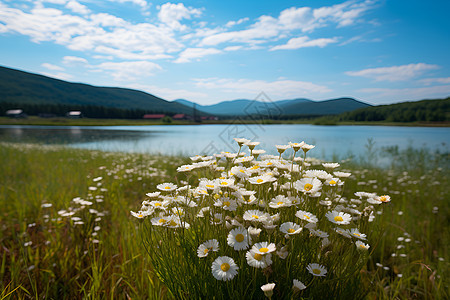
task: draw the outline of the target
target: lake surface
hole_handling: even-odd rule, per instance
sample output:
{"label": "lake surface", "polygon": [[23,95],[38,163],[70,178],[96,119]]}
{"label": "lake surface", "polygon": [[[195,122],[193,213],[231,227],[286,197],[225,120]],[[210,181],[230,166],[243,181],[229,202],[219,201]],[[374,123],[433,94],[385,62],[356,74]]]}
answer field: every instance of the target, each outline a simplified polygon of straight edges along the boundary
{"label": "lake surface", "polygon": [[370,138],[375,144],[376,151],[382,152],[383,147],[398,146],[400,150],[410,146],[418,148],[438,149],[442,152],[448,152],[450,141],[450,128],[418,127],[364,126],[320,126],[303,124],[285,125],[243,125],[231,124],[229,125],[181,125],[159,126],[20,126],[0,125],[0,141],[6,142],[33,143],[64,145],[71,147],[111,151],[134,152],[155,154],[178,155],[212,154],[222,151],[237,151],[238,147],[233,140],[234,137],[244,137],[262,143],[256,148],[262,148],[270,154],[276,154],[275,144],[286,144],[290,141],[295,142],[304,141],[309,144],[313,144],[317,147],[310,151],[311,156],[330,160],[334,155],[341,159],[351,156],[363,156],[367,151],[366,146]]}

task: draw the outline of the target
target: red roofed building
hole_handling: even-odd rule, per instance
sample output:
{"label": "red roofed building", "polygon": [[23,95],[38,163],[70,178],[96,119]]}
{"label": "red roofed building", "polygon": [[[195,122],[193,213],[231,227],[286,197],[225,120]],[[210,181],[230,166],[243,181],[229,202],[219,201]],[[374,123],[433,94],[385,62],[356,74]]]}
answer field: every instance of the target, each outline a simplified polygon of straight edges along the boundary
{"label": "red roofed building", "polygon": [[177,120],[188,120],[192,119],[192,117],[188,115],[184,114],[175,114],[172,118],[172,119]]}
{"label": "red roofed building", "polygon": [[145,119],[151,119],[156,120],[161,119],[165,117],[165,114],[146,114],[142,117]]}

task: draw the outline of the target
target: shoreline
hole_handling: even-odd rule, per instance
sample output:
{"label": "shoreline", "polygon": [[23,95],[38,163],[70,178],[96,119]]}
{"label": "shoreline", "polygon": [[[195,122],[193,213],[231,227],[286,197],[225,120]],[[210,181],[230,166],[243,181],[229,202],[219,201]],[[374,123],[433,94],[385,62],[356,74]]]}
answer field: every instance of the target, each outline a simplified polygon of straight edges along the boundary
{"label": "shoreline", "polygon": [[18,119],[4,117],[0,117],[0,125],[24,125],[47,126],[140,126],[163,125],[217,125],[240,124],[279,125],[277,124],[307,124],[321,126],[388,126],[411,127],[450,127],[450,122],[391,122],[386,122],[382,121],[378,122],[346,122],[320,123],[315,120],[241,120],[243,119],[235,120],[211,121],[196,122],[190,121],[173,121],[170,123],[165,123],[161,121],[152,121],[136,119],[97,119],[83,118],[79,119],[57,118],[42,118],[33,116],[28,118]]}

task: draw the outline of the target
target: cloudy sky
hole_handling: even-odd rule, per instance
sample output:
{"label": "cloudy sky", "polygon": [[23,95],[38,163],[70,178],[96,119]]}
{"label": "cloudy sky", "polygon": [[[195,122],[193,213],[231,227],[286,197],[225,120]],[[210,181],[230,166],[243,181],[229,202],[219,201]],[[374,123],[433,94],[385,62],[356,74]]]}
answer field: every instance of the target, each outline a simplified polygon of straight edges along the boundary
{"label": "cloudy sky", "polygon": [[254,99],[262,91],[272,100],[303,98],[319,100],[348,96],[373,104],[381,104],[450,96],[450,17],[450,0],[361,0],[339,1],[312,0],[282,1],[213,1],[201,0],[178,2],[139,0],[44,0],[37,1],[0,0],[0,65],[71,81],[103,86],[115,86],[139,89],[169,100],[183,98],[202,104],[210,104],[239,98]]}

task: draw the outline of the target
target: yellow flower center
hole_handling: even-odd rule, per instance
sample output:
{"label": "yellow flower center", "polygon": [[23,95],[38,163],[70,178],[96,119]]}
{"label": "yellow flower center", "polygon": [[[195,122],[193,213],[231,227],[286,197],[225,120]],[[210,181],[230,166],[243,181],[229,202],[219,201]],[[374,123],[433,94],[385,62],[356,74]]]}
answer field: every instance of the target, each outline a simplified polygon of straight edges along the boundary
{"label": "yellow flower center", "polygon": [[380,196],[379,200],[382,202],[387,202],[387,197],[385,196]]}
{"label": "yellow flower center", "polygon": [[269,251],[269,249],[265,247],[261,248],[260,247],[259,251],[265,253]]}
{"label": "yellow flower center", "polygon": [[167,189],[170,189],[170,186],[166,186],[163,188]]}
{"label": "yellow flower center", "polygon": [[157,222],[164,224],[162,223],[166,223],[166,220],[164,219],[161,219]]}
{"label": "yellow flower center", "polygon": [[305,218],[309,220],[311,218],[307,215],[304,215],[304,219]]}
{"label": "yellow flower center", "polygon": [[263,257],[264,256],[258,253],[255,253],[254,258],[255,259],[259,261],[262,260]]}
{"label": "yellow flower center", "polygon": [[252,169],[258,169],[259,167],[260,166],[256,165],[251,168]]}
{"label": "yellow flower center", "polygon": [[365,245],[361,244],[360,247],[364,249],[366,248]]}
{"label": "yellow flower center", "polygon": [[360,234],[356,233],[352,233],[356,236],[360,236]]}
{"label": "yellow flower center", "polygon": [[231,172],[230,171],[229,175],[232,176],[235,174]]}
{"label": "yellow flower center", "polygon": [[138,218],[143,218],[143,216],[144,215],[140,214],[139,213]]}
{"label": "yellow flower center", "polygon": [[245,171],[243,170],[238,170],[242,173],[245,173]]}
{"label": "yellow flower center", "polygon": [[307,191],[310,191],[313,187],[313,185],[309,183],[308,183],[304,185],[304,189]]}
{"label": "yellow flower center", "polygon": [[343,220],[343,218],[342,217],[338,215],[339,216],[334,217],[334,220],[337,222],[342,222]]}
{"label": "yellow flower center", "polygon": [[272,165],[273,163],[272,162],[268,162],[267,165]]}
{"label": "yellow flower center", "polygon": [[161,203],[156,203],[154,204],[157,208],[157,206],[161,206]]}
{"label": "yellow flower center", "polygon": [[294,229],[290,228],[288,231],[288,233],[293,233],[296,231]]}
{"label": "yellow flower center", "polygon": [[210,188],[214,188],[214,185],[206,185],[206,187]]}
{"label": "yellow flower center", "polygon": [[257,183],[260,183],[264,181],[261,179],[257,179]]}
{"label": "yellow flower center", "polygon": [[334,180],[332,180],[328,183],[331,185],[335,185],[337,182]]}
{"label": "yellow flower center", "polygon": [[322,273],[321,272],[319,269],[314,269],[312,270],[314,274],[318,275]]}
{"label": "yellow flower center", "polygon": [[210,251],[209,250],[208,248],[204,250],[204,254],[206,254]]}
{"label": "yellow flower center", "polygon": [[252,215],[252,218],[257,219],[259,219],[259,216],[255,215]]}
{"label": "yellow flower center", "polygon": [[223,201],[223,205],[227,207],[230,206],[231,203],[229,201],[225,201],[224,203]]}
{"label": "yellow flower center", "polygon": [[214,199],[216,199],[216,200],[220,198],[220,195],[216,194],[214,195]]}
{"label": "yellow flower center", "polygon": [[245,241],[244,240],[244,235],[242,234],[238,234],[235,236],[235,240],[240,243],[241,242]]}
{"label": "yellow flower center", "polygon": [[221,177],[218,179],[225,179],[225,177]]}
{"label": "yellow flower center", "polygon": [[221,268],[222,271],[226,272],[230,269],[230,265],[227,263],[223,263],[220,268]]}
{"label": "yellow flower center", "polygon": [[276,203],[278,204],[276,205],[283,205],[285,203],[281,201],[280,201]]}
{"label": "yellow flower center", "polygon": [[228,185],[228,182],[221,182],[221,185]]}

